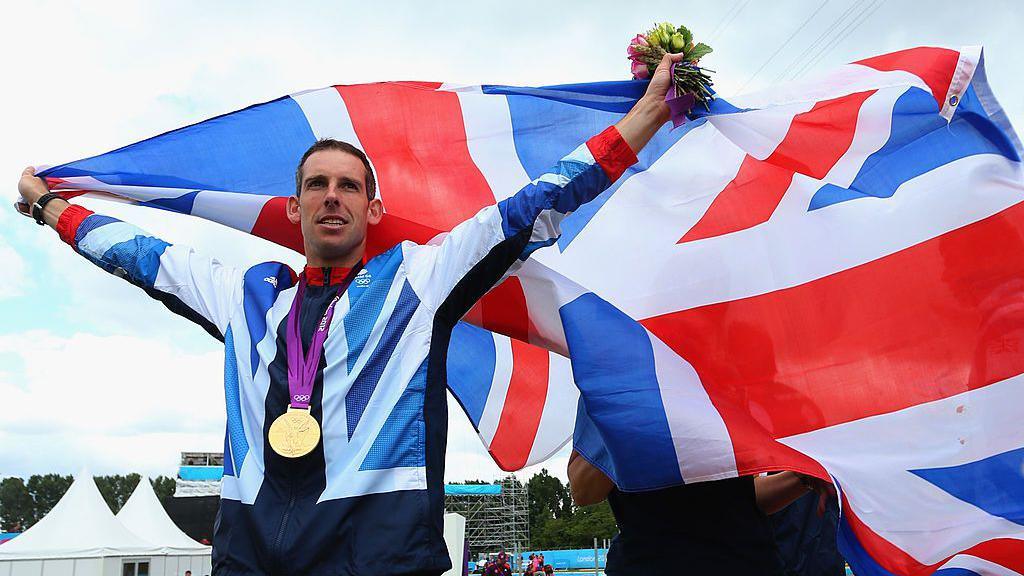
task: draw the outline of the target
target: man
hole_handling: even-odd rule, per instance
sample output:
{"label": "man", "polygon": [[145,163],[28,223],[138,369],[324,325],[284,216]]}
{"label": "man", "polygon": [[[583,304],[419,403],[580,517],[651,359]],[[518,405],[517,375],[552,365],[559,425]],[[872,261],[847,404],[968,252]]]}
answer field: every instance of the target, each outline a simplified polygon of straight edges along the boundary
{"label": "man", "polygon": [[23,173],[18,189],[37,221],[53,227],[78,252],[101,267],[133,283],[224,342],[227,425],[222,502],[214,536],[214,573],[221,575],[283,574],[439,574],[451,566],[443,538],[443,479],[446,436],[446,355],[452,326],[523,257],[557,239],[562,218],[602,192],[621,175],[670,114],[663,98],[669,88],[671,57],[665,58],[642,99],[623,119],[569,154],[548,173],[507,199],[457,226],[439,244],[426,246],[405,242],[364,263],[367,228],[379,222],[383,211],[369,162],[358,148],[332,140],[318,142],[298,161],[296,194],[288,200],[288,218],[301,227],[307,266],[298,276],[283,264],[265,263],[237,271],[180,246],[168,244],[133,226],[54,198],[30,168]]}
{"label": "man", "polygon": [[[817,492],[819,508],[823,506],[829,493],[829,485],[815,478],[791,472],[763,476],[734,478],[679,486],[645,492],[629,493],[619,491],[609,477],[574,451],[570,455],[568,475],[572,496],[577,505],[595,504],[607,498],[620,532],[613,540],[607,556],[606,575],[613,576],[632,574],[682,576],[686,574],[759,575],[781,575],[785,573],[784,565],[777,549],[768,517],[810,491]],[[686,559],[683,567],[664,562],[669,556]]]}

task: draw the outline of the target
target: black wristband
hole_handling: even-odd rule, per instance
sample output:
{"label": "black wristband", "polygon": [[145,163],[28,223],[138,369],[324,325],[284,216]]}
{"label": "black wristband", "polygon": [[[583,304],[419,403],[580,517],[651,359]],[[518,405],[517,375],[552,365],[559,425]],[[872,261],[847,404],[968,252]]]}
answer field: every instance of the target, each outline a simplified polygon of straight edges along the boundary
{"label": "black wristband", "polygon": [[45,225],[45,221],[43,217],[43,211],[45,207],[51,200],[58,199],[63,199],[57,192],[47,192],[36,200],[31,207],[31,215],[37,224],[41,225]]}

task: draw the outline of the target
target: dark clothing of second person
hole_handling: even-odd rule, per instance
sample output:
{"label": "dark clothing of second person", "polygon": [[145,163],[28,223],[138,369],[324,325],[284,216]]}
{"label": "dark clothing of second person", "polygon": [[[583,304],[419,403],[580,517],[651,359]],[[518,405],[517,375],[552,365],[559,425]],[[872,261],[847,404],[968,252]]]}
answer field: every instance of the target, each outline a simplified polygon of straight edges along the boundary
{"label": "dark clothing of second person", "polygon": [[845,576],[845,560],[837,550],[836,531],[838,523],[838,507],[835,499],[829,497],[823,516],[818,516],[817,511],[818,495],[812,492],[804,495],[782,510],[770,516],[770,520],[779,552],[789,575],[796,576]]}
{"label": "dark clothing of second person", "polygon": [[753,477],[743,477],[686,485],[646,492],[626,493],[613,489],[608,498],[620,532],[613,540],[607,556],[606,576],[624,576],[636,574],[647,576],[676,576],[714,574],[718,576],[780,575],[784,574],[768,518],[756,505]]}

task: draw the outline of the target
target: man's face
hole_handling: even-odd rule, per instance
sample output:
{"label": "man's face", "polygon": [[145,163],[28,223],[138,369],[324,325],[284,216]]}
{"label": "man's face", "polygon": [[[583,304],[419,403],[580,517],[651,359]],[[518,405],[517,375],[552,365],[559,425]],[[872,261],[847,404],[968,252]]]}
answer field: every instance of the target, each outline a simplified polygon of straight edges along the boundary
{"label": "man's face", "polygon": [[383,208],[379,199],[368,200],[366,186],[366,168],[356,156],[337,150],[322,150],[309,156],[303,166],[300,196],[289,198],[287,211],[290,222],[300,224],[307,258],[311,265],[352,265],[362,257],[367,227],[380,221]]}

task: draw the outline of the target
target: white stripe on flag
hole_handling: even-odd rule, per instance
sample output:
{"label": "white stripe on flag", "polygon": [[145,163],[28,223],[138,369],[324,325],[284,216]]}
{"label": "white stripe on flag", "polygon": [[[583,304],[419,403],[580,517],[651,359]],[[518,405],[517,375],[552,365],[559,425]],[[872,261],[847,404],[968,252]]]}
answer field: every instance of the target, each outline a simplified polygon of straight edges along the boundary
{"label": "white stripe on flag", "polygon": [[1020,573],[987,560],[975,556],[962,554],[954,557],[944,564],[936,571],[957,568],[968,570],[976,574],[987,576],[1021,576]]}
{"label": "white stripe on flag", "polygon": [[273,198],[272,196],[213,191],[202,191],[197,194],[193,203],[192,215],[214,221],[247,233],[251,232],[254,225],[265,204]]}
{"label": "white stripe on flag", "polygon": [[512,195],[528,183],[530,179],[522,166],[515,148],[510,112],[506,96],[459,91],[458,96],[462,112],[470,155],[488,183],[497,202]]}
{"label": "white stripe on flag", "polygon": [[554,454],[570,440],[575,426],[575,414],[580,392],[574,383],[570,360],[557,354],[549,352],[549,381],[542,414],[526,465],[530,465],[542,462]]}
{"label": "white stripe on flag", "polygon": [[495,346],[495,362],[494,373],[491,386],[477,427],[484,444],[489,447],[499,424],[507,393],[511,381],[513,366],[513,359],[510,338],[498,334],[491,333]]}
{"label": "white stripe on flag", "polygon": [[682,477],[685,483],[735,477],[737,473],[733,444],[723,419],[710,400],[694,368],[653,334],[647,332],[653,348],[655,368],[663,405]]}

